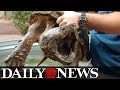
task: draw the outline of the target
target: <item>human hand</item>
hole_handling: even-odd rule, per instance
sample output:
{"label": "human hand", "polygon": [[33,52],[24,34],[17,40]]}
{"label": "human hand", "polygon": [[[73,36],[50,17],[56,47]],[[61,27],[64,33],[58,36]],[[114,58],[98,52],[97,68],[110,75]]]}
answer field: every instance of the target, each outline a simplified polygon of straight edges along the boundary
{"label": "human hand", "polygon": [[64,14],[60,17],[57,19],[56,23],[60,25],[58,26],[62,26],[72,24],[74,25],[77,30],[79,27],[78,22],[79,24],[80,17],[80,13],[79,13],[72,11],[64,11]]}

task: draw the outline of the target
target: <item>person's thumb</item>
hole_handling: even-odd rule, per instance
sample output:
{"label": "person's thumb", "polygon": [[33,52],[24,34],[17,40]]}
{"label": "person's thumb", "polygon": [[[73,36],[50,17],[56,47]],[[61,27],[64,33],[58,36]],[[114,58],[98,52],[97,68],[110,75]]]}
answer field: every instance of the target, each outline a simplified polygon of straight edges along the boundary
{"label": "person's thumb", "polygon": [[60,17],[56,20],[56,23],[59,24],[62,22],[63,18],[62,16]]}

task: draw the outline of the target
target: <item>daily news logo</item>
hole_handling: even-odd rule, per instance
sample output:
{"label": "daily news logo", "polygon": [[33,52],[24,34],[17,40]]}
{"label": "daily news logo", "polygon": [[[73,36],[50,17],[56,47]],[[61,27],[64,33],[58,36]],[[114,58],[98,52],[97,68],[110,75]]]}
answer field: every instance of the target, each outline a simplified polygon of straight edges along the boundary
{"label": "daily news logo", "polygon": [[98,68],[20,68],[22,69],[16,68],[13,69],[9,68],[0,68],[0,78],[3,79],[14,78],[12,79],[17,78],[25,79],[28,78],[26,79],[34,78],[32,79],[37,78],[43,78],[50,79],[65,78],[98,78]]}

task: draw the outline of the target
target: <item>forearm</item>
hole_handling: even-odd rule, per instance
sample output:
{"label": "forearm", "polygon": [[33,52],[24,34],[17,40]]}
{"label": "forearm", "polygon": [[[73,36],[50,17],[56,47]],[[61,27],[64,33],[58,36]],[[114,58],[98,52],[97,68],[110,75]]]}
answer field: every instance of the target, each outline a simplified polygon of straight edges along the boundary
{"label": "forearm", "polygon": [[[88,21],[88,28],[90,29],[94,29],[101,32],[116,34],[120,34],[120,12],[115,12],[108,14],[104,14],[90,13],[86,13],[86,14]],[[61,26],[69,22],[69,23],[71,22],[75,24],[77,29],[78,27],[79,29],[78,21],[79,23],[80,19],[81,13],[79,13],[71,11],[63,11],[64,14],[60,17],[58,18],[56,22],[60,25],[58,26]]]}
{"label": "forearm", "polygon": [[114,13],[106,14],[101,14],[87,13],[86,14],[88,21],[88,28],[97,30],[102,32],[116,34],[120,34],[120,12],[112,12]]}

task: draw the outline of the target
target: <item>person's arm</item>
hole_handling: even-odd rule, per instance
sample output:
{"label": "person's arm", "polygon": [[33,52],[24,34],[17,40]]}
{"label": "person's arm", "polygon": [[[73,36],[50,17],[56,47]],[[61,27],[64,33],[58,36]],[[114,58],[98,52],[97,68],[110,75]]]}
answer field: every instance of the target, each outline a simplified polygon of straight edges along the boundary
{"label": "person's arm", "polygon": [[120,34],[120,12],[112,12],[114,13],[106,14],[98,14],[86,13],[88,21],[88,26],[89,28],[97,30],[103,32],[107,33]]}
{"label": "person's arm", "polygon": [[[97,30],[102,32],[116,34],[120,34],[120,12],[115,12],[108,14],[104,14],[90,13],[86,13],[86,14],[88,21],[88,28]],[[59,19],[58,17],[57,23],[60,25],[64,24],[68,22],[72,22],[76,23],[77,28],[78,26],[78,21],[79,23],[81,13],[73,12],[67,11],[69,12],[64,12],[64,13]]]}

